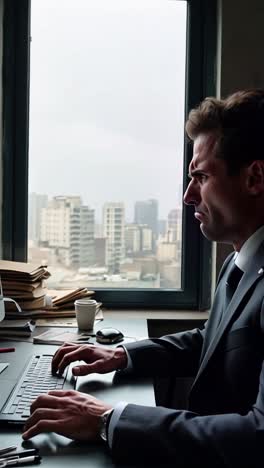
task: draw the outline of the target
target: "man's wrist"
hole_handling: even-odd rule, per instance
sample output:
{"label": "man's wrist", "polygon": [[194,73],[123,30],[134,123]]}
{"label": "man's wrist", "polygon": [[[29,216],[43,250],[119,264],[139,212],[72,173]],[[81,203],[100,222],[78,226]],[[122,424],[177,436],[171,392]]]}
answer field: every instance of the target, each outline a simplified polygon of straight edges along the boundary
{"label": "man's wrist", "polygon": [[126,368],[127,366],[127,356],[126,352],[123,347],[119,347],[115,349],[116,368],[116,369],[121,370]]}
{"label": "man's wrist", "polygon": [[107,410],[100,416],[100,423],[99,434],[101,439],[105,442],[109,441],[108,440],[108,429],[111,417],[114,410],[115,409],[111,408]]}

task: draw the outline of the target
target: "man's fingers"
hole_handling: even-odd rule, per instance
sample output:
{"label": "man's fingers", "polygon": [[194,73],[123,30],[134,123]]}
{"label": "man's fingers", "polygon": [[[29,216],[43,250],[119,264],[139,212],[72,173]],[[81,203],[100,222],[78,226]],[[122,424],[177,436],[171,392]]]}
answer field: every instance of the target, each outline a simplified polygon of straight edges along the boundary
{"label": "man's fingers", "polygon": [[82,345],[77,347],[77,349],[70,350],[72,349],[68,347],[68,350],[63,356],[61,360],[57,365],[57,368],[60,374],[62,374],[67,366],[72,362],[79,360],[85,359],[86,361],[89,360],[91,353],[92,355],[93,346]]}
{"label": "man's fingers", "polygon": [[36,409],[41,408],[61,408],[63,405],[61,399],[57,393],[56,397],[55,395],[50,395],[50,393],[42,395],[40,395],[32,404],[30,409],[32,414]]}
{"label": "man's fingers", "polygon": [[98,429],[99,415],[112,407],[105,404],[101,401],[90,395],[71,390],[65,391],[53,390],[47,395],[40,396],[32,405],[32,411],[31,415],[25,423],[23,435],[23,439],[27,440],[36,435],[44,432],[54,432],[72,439],[81,440],[94,440],[98,438]]}
{"label": "man's fingers", "polygon": [[[53,359],[52,366],[52,372],[54,373],[58,371],[59,374],[62,374],[67,366],[74,361],[83,361],[86,363],[75,366],[73,371],[73,375],[78,376],[89,374],[93,372],[104,373],[114,370],[119,366],[119,362],[125,367],[126,356],[119,355],[120,351],[109,349],[101,349],[103,348],[85,344],[75,345],[66,342],[56,353]],[[125,355],[125,351],[121,351]]]}
{"label": "man's fingers", "polygon": [[74,376],[82,376],[97,372],[99,373],[103,373],[103,368],[104,364],[105,364],[103,359],[99,359],[93,363],[89,364],[85,364],[73,367],[72,370],[72,372]]}
{"label": "man's fingers", "polygon": [[46,432],[55,432],[60,433],[62,423],[61,421],[59,422],[55,420],[43,420],[39,421],[28,429],[22,434],[22,439],[27,440],[41,433]]}
{"label": "man's fingers", "polygon": [[80,392],[73,390],[52,390],[48,392],[48,395],[52,396],[56,396],[60,398],[63,397],[73,397]]}
{"label": "man's fingers", "polygon": [[59,412],[60,410],[50,408],[46,408],[42,407],[44,408],[39,408],[34,411],[25,423],[24,428],[26,430],[35,425],[41,420],[54,420],[58,421],[59,417]]}
{"label": "man's fingers", "polygon": [[81,346],[76,344],[66,342],[56,351],[53,357],[52,364],[52,372],[56,372],[58,368],[58,365],[61,361],[64,355],[70,351],[72,351],[79,348],[77,347]]}
{"label": "man's fingers", "polygon": [[75,349],[71,350],[73,351],[68,351],[67,354],[64,354],[61,359],[57,366],[57,371],[58,369],[59,374],[62,374],[67,366],[72,362],[79,360],[80,360],[80,352],[79,348]]}

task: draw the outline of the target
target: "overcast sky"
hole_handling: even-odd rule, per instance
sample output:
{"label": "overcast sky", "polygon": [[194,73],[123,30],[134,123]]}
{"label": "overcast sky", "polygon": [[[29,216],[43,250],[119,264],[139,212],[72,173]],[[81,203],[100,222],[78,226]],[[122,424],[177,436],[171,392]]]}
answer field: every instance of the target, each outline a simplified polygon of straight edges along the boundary
{"label": "overcast sky", "polygon": [[182,175],[182,162],[184,123],[186,1],[167,0],[32,0],[30,111],[30,192],[45,193],[50,196],[61,195],[80,195],[84,203],[96,209],[96,218],[100,219],[103,202],[120,201],[125,203],[127,220],[132,219],[134,201],[154,198],[159,201],[159,218],[165,218],[170,210],[176,206]]}

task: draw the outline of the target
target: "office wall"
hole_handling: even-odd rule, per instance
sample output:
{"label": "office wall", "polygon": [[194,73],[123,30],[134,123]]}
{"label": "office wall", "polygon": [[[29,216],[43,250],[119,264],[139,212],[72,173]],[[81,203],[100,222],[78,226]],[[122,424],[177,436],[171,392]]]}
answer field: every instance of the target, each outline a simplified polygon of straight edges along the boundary
{"label": "office wall", "polygon": [[263,55],[264,33],[263,23],[264,19],[264,4],[263,0],[222,0],[222,5],[220,9],[222,30],[221,47],[221,66],[219,80],[220,78],[220,90],[222,97],[238,89],[249,87],[264,87],[264,66]]}
{"label": "office wall", "polygon": [[[263,56],[264,34],[263,22],[264,22],[264,0],[219,0],[218,48],[217,73],[217,87],[219,96],[224,97],[236,90],[251,87],[264,87],[264,63]],[[216,275],[228,253],[232,251],[232,247],[225,245],[217,245],[216,252]]]}

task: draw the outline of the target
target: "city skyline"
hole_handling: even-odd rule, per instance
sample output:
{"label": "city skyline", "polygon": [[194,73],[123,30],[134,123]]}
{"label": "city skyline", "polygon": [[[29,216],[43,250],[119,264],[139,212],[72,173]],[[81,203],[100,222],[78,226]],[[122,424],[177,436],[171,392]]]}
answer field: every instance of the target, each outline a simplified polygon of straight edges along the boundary
{"label": "city skyline", "polygon": [[178,208],[170,210],[167,220],[163,222],[158,221],[158,200],[136,201],[134,207],[134,218],[133,223],[126,223],[125,218],[125,203],[106,202],[103,207],[102,229],[96,228],[95,213],[93,209],[83,204],[80,196],[56,196],[50,199],[44,194],[29,193],[29,242],[28,254],[31,261],[50,266],[55,274],[55,282],[66,288],[72,282],[89,280],[98,286],[113,280],[116,288],[119,283],[122,288],[126,282],[132,287],[146,287],[146,283],[156,288],[162,286],[170,287],[179,286],[181,276],[181,242],[182,210]]}
{"label": "city skyline", "polygon": [[[108,203],[124,203],[125,209],[125,214],[127,217],[126,205],[124,201],[120,200],[112,200],[104,201],[102,205],[98,210],[89,203],[85,203],[83,197],[78,194],[63,194],[59,193],[51,195],[46,193],[42,193],[31,191],[30,193],[29,191],[28,206],[30,210],[30,197],[35,195],[38,197],[42,197],[42,204],[44,198],[48,201],[58,197],[80,197],[83,205],[85,205],[94,210],[95,214],[95,220],[96,224],[102,224],[103,220],[103,215],[104,205]],[[124,220],[128,223],[134,223],[136,206],[138,202],[147,202],[151,200],[154,200],[158,202],[158,218],[157,216],[158,221],[167,221],[169,216],[170,212],[175,209],[181,209],[182,205],[180,197],[178,197],[178,203],[176,200],[176,203],[168,209],[167,214],[160,216],[159,209],[159,200],[153,198],[149,198],[142,200],[138,199],[130,202],[131,208],[129,212],[130,216],[131,217]],[[179,193],[181,192],[181,188],[179,186]],[[98,213],[100,213],[100,218],[99,220]]]}

